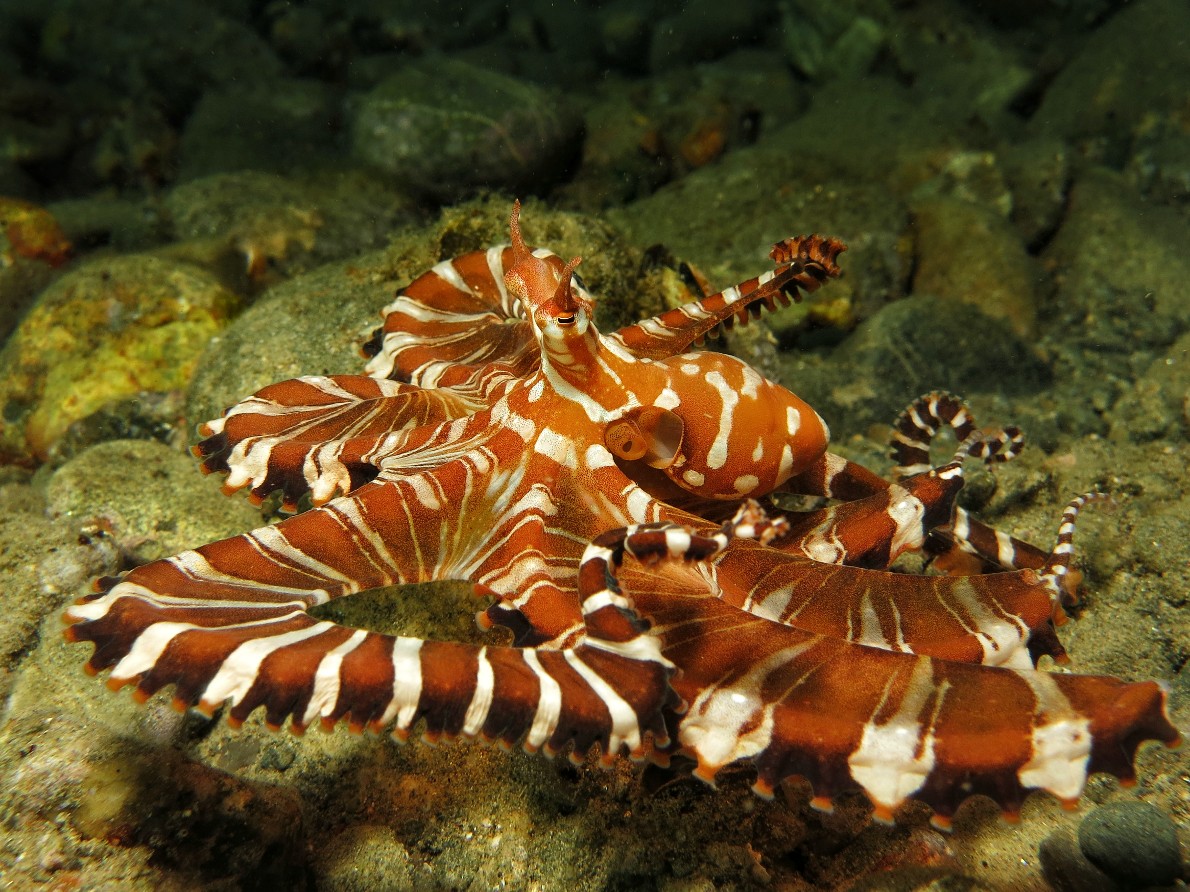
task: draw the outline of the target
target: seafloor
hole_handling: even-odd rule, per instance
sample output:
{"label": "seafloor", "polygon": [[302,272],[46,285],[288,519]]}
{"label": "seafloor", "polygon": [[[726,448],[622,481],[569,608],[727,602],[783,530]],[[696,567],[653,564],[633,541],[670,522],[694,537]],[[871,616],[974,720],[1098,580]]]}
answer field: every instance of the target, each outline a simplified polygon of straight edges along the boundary
{"label": "seafloor", "polygon": [[[358,347],[397,288],[439,260],[504,241],[512,197],[524,198],[526,238],[582,262],[608,328],[685,297],[684,262],[720,288],[765,270],[770,243],[811,230],[845,239],[844,276],[804,304],[734,331],[722,344],[810,401],[833,428],[836,449],[885,473],[888,424],[911,398],[935,388],[965,394],[980,419],[1025,427],[1030,447],[1010,465],[972,473],[964,503],[1001,529],[1047,546],[1068,498],[1098,488],[1113,497],[1083,514],[1076,546],[1085,577],[1080,605],[1059,632],[1077,671],[1167,684],[1172,722],[1190,731],[1190,477],[1190,5],[1183,0],[736,2],[442,3],[222,0],[6,0],[0,10],[0,420],[0,889],[744,889],[1124,889],[1185,879],[1172,833],[1190,843],[1190,766],[1185,749],[1142,748],[1135,788],[1095,776],[1076,813],[1036,794],[1011,826],[988,801],[970,801],[944,836],[911,804],[891,827],[871,823],[865,800],[845,797],[829,815],[809,808],[807,791],[791,784],[770,803],[752,796],[747,770],[724,772],[716,790],[678,772],[578,765],[468,744],[438,748],[343,732],[296,737],[172,712],[164,695],[141,707],[82,674],[87,649],[63,642],[60,613],[92,579],[275,519],[199,475],[186,451],[196,425],[265,384],[297,375],[359,372]],[[441,585],[361,597],[344,608],[345,620],[410,635],[479,642],[469,588]],[[1091,863],[1084,819],[1112,802],[1134,802]]]}

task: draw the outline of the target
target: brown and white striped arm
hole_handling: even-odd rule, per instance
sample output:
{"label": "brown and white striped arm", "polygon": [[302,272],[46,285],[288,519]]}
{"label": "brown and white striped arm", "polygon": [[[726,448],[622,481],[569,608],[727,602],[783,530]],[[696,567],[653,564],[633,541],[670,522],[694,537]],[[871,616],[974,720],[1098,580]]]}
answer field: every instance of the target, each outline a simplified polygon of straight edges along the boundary
{"label": "brown and white striped arm", "polygon": [[[956,438],[970,456],[991,464],[1009,461],[1019,455],[1025,444],[1023,431],[1014,426],[980,431],[969,409],[956,395],[938,391],[921,396],[904,410],[895,422],[890,445],[891,456],[897,463],[894,473],[899,479],[921,473],[930,468],[930,450],[934,439],[943,426],[952,428]],[[1040,568],[1045,563],[1046,553],[1028,543],[1010,536],[976,520],[960,507],[956,509],[952,524],[934,530],[926,547],[938,559],[938,566],[962,572],[971,562],[961,560],[958,553],[974,556],[983,564],[980,570]]]}
{"label": "brown and white striped arm", "polygon": [[1064,581],[1070,570],[1077,516],[1085,504],[1107,498],[1098,492],[1078,496],[1065,508],[1053,548],[1041,569],[976,576],[912,576],[841,566],[835,571],[822,571],[772,550],[752,555],[741,549],[725,556],[714,565],[722,599],[755,615],[809,631],[875,647],[956,661],[1028,669],[1044,654],[1064,663],[1067,657],[1051,622],[1065,591]]}
{"label": "brown and white striped arm", "polygon": [[293,511],[299,498],[309,491],[315,504],[322,504],[338,494],[347,494],[377,476],[381,462],[399,440],[397,435],[417,427],[436,425],[475,413],[484,404],[466,389],[423,389],[412,385],[354,375],[326,377],[302,377],[270,385],[226,411],[223,416],[199,427],[205,438],[193,448],[204,473],[227,473],[224,491],[228,494],[247,486],[253,503],[280,489],[285,510]]}
{"label": "brown and white striped arm", "polygon": [[718,595],[726,604],[784,625],[892,651],[921,654],[954,661],[1020,668],[1030,667],[1043,654],[1063,662],[1066,655],[1051,626],[1055,600],[1050,586],[1033,571],[983,576],[919,576],[842,565],[830,566],[774,550],[735,548],[713,564]]}
{"label": "brown and white striped arm", "polygon": [[776,269],[720,292],[692,301],[647,320],[623,328],[607,337],[640,358],[663,359],[686,352],[722,327],[729,327],[736,321],[744,323],[761,313],[800,299],[803,292],[812,293],[828,280],[839,275],[837,258],[847,247],[841,240],[815,235],[788,238],[773,246],[770,255],[777,265]]}
{"label": "brown and white striped arm", "polygon": [[962,459],[898,483],[887,484],[885,488],[872,494],[803,514],[789,516],[790,534],[774,544],[782,551],[800,554],[823,563],[885,569],[904,552],[920,549],[933,529],[942,524],[949,524],[954,511],[954,500],[963,486]]}
{"label": "brown and white striped arm", "polygon": [[[228,721],[238,727],[256,708],[264,708],[266,724],[277,730],[287,719],[298,733],[317,720],[327,729],[344,719],[353,730],[390,728],[402,740],[423,720],[423,736],[432,741],[468,737],[555,755],[566,749],[576,761],[598,744],[606,762],[623,752],[637,759],[668,742],[662,710],[677,704],[668,683],[672,667],[618,585],[615,574],[627,554],[648,565],[664,559],[699,561],[717,554],[732,536],[770,537],[774,528],[752,504],[718,535],[707,537],[673,524],[635,526],[609,532],[589,546],[580,565],[578,593],[586,628],[577,645],[561,650],[479,646],[382,635],[313,619],[305,610],[328,597],[327,589],[265,580],[269,569],[279,572],[298,555],[261,531],[134,570],[121,581],[109,580],[105,592],[83,599],[67,612],[68,639],[96,644],[87,671],[111,670],[107,684],[115,690],[130,684],[141,701],[172,683],[176,707],[196,707],[209,716],[228,702]],[[232,577],[223,551],[249,545],[273,549],[249,568],[253,578]],[[317,555],[305,552],[304,582],[314,580]],[[378,581],[367,577],[351,581],[353,588]],[[285,522],[321,517],[323,511]]]}
{"label": "brown and white striped arm", "polygon": [[1032,669],[988,668],[879,649],[811,633],[758,617],[743,616],[729,604],[694,594],[691,571],[670,566],[645,586],[636,568],[625,568],[621,581],[633,592],[637,611],[650,620],[663,642],[663,653],[677,669],[670,683],[690,707],[678,719],[675,736],[682,751],[698,761],[696,776],[711,784],[721,767],[745,759],[757,768],[754,790],[767,798],[786,779],[803,778],[813,786],[813,806],[828,811],[838,794],[860,789],[874,804],[876,817],[886,822],[906,798],[924,801],[936,811],[932,823],[945,830],[959,805],[974,794],[991,795],[1011,820],[1030,790],[1045,790],[1072,805],[1090,773],[1108,772],[1126,781],[1134,779],[1133,756],[1143,740],[1178,743],[1178,734],[1164,713],[1165,692],[1154,682],[1128,684],[1113,678],[1052,674]]}

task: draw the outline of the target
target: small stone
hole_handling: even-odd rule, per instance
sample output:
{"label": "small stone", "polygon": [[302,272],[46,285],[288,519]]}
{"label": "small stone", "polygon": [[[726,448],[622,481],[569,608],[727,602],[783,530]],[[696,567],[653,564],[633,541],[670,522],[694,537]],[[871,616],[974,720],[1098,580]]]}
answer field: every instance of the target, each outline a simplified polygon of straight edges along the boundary
{"label": "small stone", "polygon": [[1113,881],[1086,858],[1070,831],[1063,829],[1052,833],[1039,845],[1039,856],[1044,877],[1059,892],[1083,892],[1091,889],[1111,892],[1118,888]]}
{"label": "small stone", "polygon": [[1172,884],[1181,874],[1181,858],[1175,825],[1169,816],[1157,807],[1142,801],[1116,801],[1100,806],[1083,821],[1078,830],[1079,847],[1088,860],[1114,879],[1124,888],[1135,889]]}

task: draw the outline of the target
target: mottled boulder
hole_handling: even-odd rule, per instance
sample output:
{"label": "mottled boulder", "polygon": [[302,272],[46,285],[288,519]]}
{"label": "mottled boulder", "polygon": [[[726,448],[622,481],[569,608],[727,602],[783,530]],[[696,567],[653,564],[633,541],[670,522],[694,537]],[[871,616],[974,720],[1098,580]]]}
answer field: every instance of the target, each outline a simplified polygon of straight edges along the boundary
{"label": "mottled boulder", "polygon": [[1094,154],[1112,162],[1123,159],[1134,132],[1150,116],[1177,115],[1186,92],[1170,87],[1190,80],[1190,56],[1184,43],[1190,30],[1190,5],[1183,0],[1142,0],[1120,6],[1120,11],[1088,37],[1080,49],[1049,86],[1031,122],[1037,132],[1085,142]]}
{"label": "mottled boulder", "polygon": [[207,341],[224,325],[237,306],[237,299],[212,277],[196,268],[142,254],[87,263],[62,277],[42,293],[0,354],[0,453],[19,461],[41,460],[70,425],[110,402],[143,391],[166,391],[185,387]]}
{"label": "mottled boulder", "polygon": [[458,198],[486,186],[521,191],[542,191],[557,182],[575,160],[581,137],[581,119],[560,96],[519,80],[458,61],[440,58],[421,60],[392,75],[359,100],[354,120],[352,140],[355,155],[421,195],[441,200]]}

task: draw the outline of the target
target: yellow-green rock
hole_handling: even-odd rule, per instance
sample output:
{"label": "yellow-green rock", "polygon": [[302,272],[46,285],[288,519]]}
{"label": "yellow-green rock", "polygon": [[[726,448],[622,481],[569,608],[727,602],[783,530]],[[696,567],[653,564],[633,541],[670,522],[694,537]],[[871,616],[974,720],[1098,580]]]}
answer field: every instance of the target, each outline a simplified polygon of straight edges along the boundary
{"label": "yellow-green rock", "polygon": [[142,255],[94,261],[68,274],[43,291],[0,355],[0,456],[19,461],[42,460],[68,426],[111,401],[146,391],[166,391],[185,387],[208,340],[226,324],[238,301],[211,276],[195,267]]}

